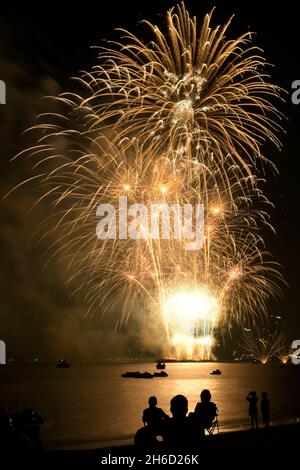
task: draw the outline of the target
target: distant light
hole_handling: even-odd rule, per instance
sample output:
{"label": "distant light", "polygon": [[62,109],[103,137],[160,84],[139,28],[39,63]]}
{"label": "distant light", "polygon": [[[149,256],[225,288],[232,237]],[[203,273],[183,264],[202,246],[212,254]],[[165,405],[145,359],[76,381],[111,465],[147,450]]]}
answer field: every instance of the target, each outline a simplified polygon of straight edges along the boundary
{"label": "distant light", "polygon": [[247,332],[251,332],[251,329],[250,328],[246,328],[245,326],[244,331]]}

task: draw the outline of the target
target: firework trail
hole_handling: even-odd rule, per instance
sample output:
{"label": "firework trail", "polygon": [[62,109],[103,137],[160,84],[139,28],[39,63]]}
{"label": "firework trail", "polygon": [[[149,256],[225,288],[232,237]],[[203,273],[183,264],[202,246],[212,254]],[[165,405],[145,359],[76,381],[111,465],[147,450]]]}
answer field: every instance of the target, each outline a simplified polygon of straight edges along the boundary
{"label": "firework trail", "polygon": [[265,335],[261,329],[257,329],[255,332],[251,333],[245,332],[242,338],[241,345],[244,350],[255,360],[263,364],[267,363],[271,360],[275,358],[279,358],[282,363],[286,363],[288,359],[289,355],[286,351],[286,339],[283,332],[276,331],[272,334]]}
{"label": "firework trail", "polygon": [[[114,311],[120,311],[118,325],[125,324],[132,313],[153,311],[166,332],[166,341],[181,356],[192,357],[195,350],[201,350],[197,357],[209,357],[213,330],[222,323],[230,327],[236,322],[242,323],[266,314],[268,297],[280,295],[281,274],[265,248],[262,234],[264,228],[271,227],[268,214],[271,204],[264,194],[260,170],[266,164],[273,165],[262,155],[261,146],[267,139],[280,147],[277,135],[280,114],[271,102],[279,96],[279,88],[270,83],[264,69],[265,63],[257,48],[251,47],[249,32],[234,40],[225,37],[230,22],[215,28],[211,27],[211,14],[205,16],[200,28],[181,4],[168,12],[166,32],[145,21],[154,39],[148,44],[127,31],[122,31],[122,42],[113,42],[99,53],[99,64],[78,78],[83,94],[65,93],[54,99],[57,113],[40,115],[40,123],[31,130],[37,133],[37,145],[25,151],[34,161],[34,177],[43,188],[41,200],[48,197],[55,211],[42,225],[42,232],[55,233],[56,240],[48,252],[65,260],[70,270],[70,284],[78,280],[84,290],[91,314],[98,310],[104,315]],[[121,196],[127,196],[128,204],[141,203],[148,207],[154,204],[204,204],[204,238],[202,250],[187,251],[185,240],[171,236],[169,240],[147,237],[148,226],[139,226],[141,236],[137,240],[119,238],[99,240],[96,236],[98,204],[109,204],[118,209]]]}
{"label": "firework trail", "polygon": [[283,365],[287,363],[290,358],[291,358],[292,354],[291,342],[285,334],[283,332],[279,346],[279,349],[276,355],[276,356]]}

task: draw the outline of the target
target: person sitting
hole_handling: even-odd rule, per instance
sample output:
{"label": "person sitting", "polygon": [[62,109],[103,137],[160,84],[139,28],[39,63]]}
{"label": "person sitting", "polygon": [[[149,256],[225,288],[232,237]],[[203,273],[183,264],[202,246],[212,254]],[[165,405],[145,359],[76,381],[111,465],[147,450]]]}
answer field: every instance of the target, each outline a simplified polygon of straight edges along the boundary
{"label": "person sitting", "polygon": [[162,409],[157,407],[157,398],[154,396],[150,396],[148,401],[149,405],[149,407],[144,410],[142,418],[144,425],[148,426],[153,429],[158,431],[161,427],[161,425],[163,420],[168,418],[168,416]]}
{"label": "person sitting", "polygon": [[194,419],[203,430],[203,435],[205,429],[209,429],[212,425],[213,422],[216,418],[218,414],[218,409],[215,403],[211,401],[211,394],[209,390],[205,389],[201,392],[200,397],[201,401],[197,403],[194,412]]}
{"label": "person sitting", "polygon": [[197,446],[197,435],[195,432],[194,421],[189,417],[187,417],[188,407],[188,401],[186,397],[182,395],[176,395],[171,399],[170,406],[170,410],[172,414],[172,418],[164,421],[162,437],[163,435],[163,444],[170,449],[191,448]]}
{"label": "person sitting", "polygon": [[21,423],[20,421],[22,431],[24,435],[28,437],[32,446],[35,451],[39,451],[43,450],[43,446],[42,442],[40,438],[40,429],[43,423],[44,423],[44,419],[38,414],[36,410],[29,408],[27,408],[22,411],[21,416]]}
{"label": "person sitting", "polygon": [[134,442],[136,447],[143,448],[155,448],[161,444],[158,438],[162,432],[162,425],[165,420],[169,418],[167,414],[160,408],[157,407],[157,398],[154,396],[150,396],[148,402],[150,406],[143,411],[142,419],[144,424],[144,427],[138,430],[135,435]]}
{"label": "person sitting", "polygon": [[9,457],[10,461],[14,461],[25,458],[31,456],[35,449],[30,439],[24,432],[22,422],[22,415],[19,413],[11,413],[9,414],[5,407],[0,405],[0,439],[1,455],[5,454]]}

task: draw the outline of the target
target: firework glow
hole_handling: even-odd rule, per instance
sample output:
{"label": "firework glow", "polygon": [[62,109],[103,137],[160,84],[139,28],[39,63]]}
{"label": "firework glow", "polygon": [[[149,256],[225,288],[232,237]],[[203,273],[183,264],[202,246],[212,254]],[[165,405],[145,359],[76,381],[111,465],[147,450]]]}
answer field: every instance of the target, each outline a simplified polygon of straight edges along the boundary
{"label": "firework glow", "polygon": [[[84,72],[76,79],[82,94],[65,93],[53,99],[56,111],[39,117],[40,123],[30,130],[38,134],[36,145],[24,152],[33,159],[34,177],[42,188],[41,200],[48,198],[54,210],[41,227],[42,233],[56,233],[56,241],[49,248],[49,259],[54,256],[64,259],[70,271],[69,282],[82,288],[89,306],[88,315],[120,312],[116,326],[125,325],[132,314],[149,316],[164,333],[163,352],[174,357],[209,359],[216,329],[221,325],[228,328],[266,315],[268,298],[280,295],[281,276],[277,266],[265,248],[262,232],[270,227],[269,210],[272,206],[263,192],[264,181],[259,174],[264,167],[273,165],[262,153],[263,142],[270,141],[280,148],[278,137],[280,115],[273,103],[280,95],[280,89],[271,83],[260,50],[251,44],[251,33],[246,33],[235,39],[227,39],[230,20],[223,26],[212,26],[212,14],[205,15],[201,24],[190,16],[181,3],[166,13],[167,26],[164,31],[146,21],[143,25],[153,37],[149,43],[129,32],[121,30],[121,39],[100,48],[98,63],[90,71]],[[171,238],[167,239],[147,237],[148,227],[135,221],[141,235],[134,240],[118,234],[116,238],[99,240],[96,236],[98,204],[108,204],[118,209],[121,196],[126,196],[130,204],[141,203],[150,208],[151,204],[204,205],[204,237],[202,249],[191,251],[186,249],[187,240],[174,236],[175,224],[171,224]]]}
{"label": "firework glow", "polygon": [[245,352],[255,360],[263,364],[267,364],[270,360],[275,359],[279,359],[281,363],[286,364],[289,358],[289,349],[291,349],[287,347],[287,341],[285,337],[283,332],[276,331],[272,334],[264,335],[262,330],[258,329],[252,333],[244,333],[242,338],[241,345]]}

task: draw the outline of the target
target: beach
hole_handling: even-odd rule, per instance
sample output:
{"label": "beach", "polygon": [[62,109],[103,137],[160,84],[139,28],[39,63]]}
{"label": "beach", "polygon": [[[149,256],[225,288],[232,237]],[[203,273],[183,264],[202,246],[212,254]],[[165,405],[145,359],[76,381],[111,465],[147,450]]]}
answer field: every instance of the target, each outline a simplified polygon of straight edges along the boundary
{"label": "beach", "polygon": [[163,467],[168,463],[180,468],[184,465],[196,467],[214,465],[225,465],[231,468],[262,468],[263,464],[266,468],[273,463],[285,465],[295,465],[299,454],[299,442],[300,424],[274,426],[268,430],[246,431],[229,432],[206,437],[204,443],[198,448],[167,451],[163,449],[154,451],[150,449],[140,453],[132,446],[123,446],[81,451],[48,451],[39,459],[38,468],[57,468],[58,464],[65,468],[94,468],[118,466],[125,468],[147,468],[152,465]]}

